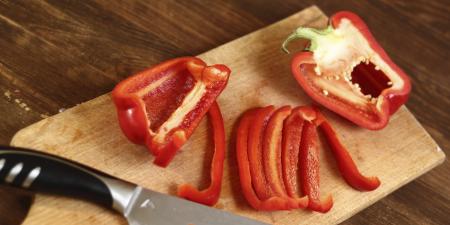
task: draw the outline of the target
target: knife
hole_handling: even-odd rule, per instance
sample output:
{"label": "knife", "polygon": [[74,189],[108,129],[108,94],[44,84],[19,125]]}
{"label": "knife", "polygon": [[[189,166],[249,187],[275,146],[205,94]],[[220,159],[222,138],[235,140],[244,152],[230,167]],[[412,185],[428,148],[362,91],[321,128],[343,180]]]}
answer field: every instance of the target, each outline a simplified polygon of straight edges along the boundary
{"label": "knife", "polygon": [[192,202],[153,191],[119,179],[104,173],[72,161],[45,153],[28,149],[6,146],[0,146],[0,184],[21,188],[40,193],[55,194],[83,199],[97,203],[105,207],[111,208],[124,216],[130,225],[233,225],[237,224],[246,225],[262,225],[267,224],[229,213]]}

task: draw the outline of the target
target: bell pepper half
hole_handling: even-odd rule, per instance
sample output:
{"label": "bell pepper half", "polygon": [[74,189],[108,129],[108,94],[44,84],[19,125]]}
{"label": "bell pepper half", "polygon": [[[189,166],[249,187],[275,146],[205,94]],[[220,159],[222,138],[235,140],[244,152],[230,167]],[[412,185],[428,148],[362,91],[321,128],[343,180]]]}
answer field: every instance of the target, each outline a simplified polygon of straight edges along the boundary
{"label": "bell pepper half", "polygon": [[312,99],[347,119],[364,128],[375,130],[384,128],[387,124],[390,116],[402,105],[407,101],[411,88],[410,79],[389,57],[372,35],[363,20],[354,13],[343,11],[333,15],[330,20],[330,24],[326,29],[318,30],[313,28],[299,27],[284,41],[282,48],[288,53],[287,46],[294,39],[305,39],[311,41],[306,49],[294,56],[291,65],[292,73],[302,88]]}
{"label": "bell pepper half", "polygon": [[216,204],[220,196],[222,182],[223,172],[223,165],[225,157],[225,132],[223,119],[218,105],[215,101],[209,110],[209,118],[211,122],[213,130],[214,140],[214,145],[215,149],[211,165],[211,183],[209,187],[201,191],[189,184],[184,184],[178,187],[178,196],[199,203],[206,205],[212,206]]}
{"label": "bell pepper half", "polygon": [[116,106],[120,126],[123,132],[129,140],[137,144],[145,145],[155,156],[154,163],[164,167],[168,165],[178,150],[188,139],[220,93],[225,88],[231,70],[224,65],[207,66],[202,60],[194,57],[183,57],[167,61],[153,67],[128,78],[118,84],[112,92],[112,98]]}

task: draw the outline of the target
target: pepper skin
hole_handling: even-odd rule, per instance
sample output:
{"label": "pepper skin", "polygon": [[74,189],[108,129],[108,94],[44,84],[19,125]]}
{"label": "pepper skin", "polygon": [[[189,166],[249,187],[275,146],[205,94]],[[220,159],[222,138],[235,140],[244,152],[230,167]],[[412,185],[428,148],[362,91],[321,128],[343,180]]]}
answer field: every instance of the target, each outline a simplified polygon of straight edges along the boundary
{"label": "pepper skin", "polygon": [[212,160],[211,171],[211,183],[209,187],[204,190],[200,191],[191,185],[189,184],[185,184],[181,185],[178,189],[178,196],[199,203],[206,205],[212,206],[216,204],[220,196],[222,182],[223,172],[223,165],[225,157],[225,132],[223,119],[218,105],[215,101],[209,110],[209,117],[213,128],[215,152]]}
{"label": "pepper skin", "polygon": [[364,128],[375,130],[382,129],[387,125],[390,116],[402,105],[407,101],[411,88],[410,79],[389,57],[376,41],[363,21],[353,13],[344,11],[337,13],[331,17],[329,27],[323,30],[301,27],[295,30],[286,40],[283,44],[283,49],[287,52],[286,45],[294,39],[305,39],[310,40],[310,44],[305,51],[296,54],[293,58],[291,65],[292,73],[300,85],[309,96],[317,102],[345,118]]}
{"label": "pepper skin", "polygon": [[164,62],[128,78],[118,84],[112,92],[112,98],[116,106],[120,127],[129,140],[137,144],[145,145],[155,156],[155,164],[163,167],[167,166],[181,146],[186,142],[217,97],[226,86],[230,72],[226,66],[222,65],[207,66],[202,60],[194,57],[183,57]]}

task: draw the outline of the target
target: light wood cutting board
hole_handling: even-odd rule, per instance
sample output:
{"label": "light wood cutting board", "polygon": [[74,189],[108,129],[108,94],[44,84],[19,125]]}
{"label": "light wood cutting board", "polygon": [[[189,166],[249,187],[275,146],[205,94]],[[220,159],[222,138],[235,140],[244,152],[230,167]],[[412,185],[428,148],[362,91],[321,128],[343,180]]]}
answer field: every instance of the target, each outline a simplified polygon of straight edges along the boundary
{"label": "light wood cutting board", "polygon": [[[376,191],[365,193],[355,191],[347,185],[338,173],[333,157],[325,146],[322,152],[321,176],[322,192],[333,194],[335,205],[329,213],[322,214],[301,210],[270,212],[257,212],[248,206],[240,191],[234,144],[234,128],[239,117],[248,108],[273,104],[277,106],[288,104],[294,106],[307,104],[311,101],[300,88],[290,72],[290,63],[291,55],[284,54],[280,49],[281,43],[288,34],[300,25],[323,27],[327,24],[327,18],[317,7],[313,6],[274,24],[207,52],[198,56],[209,64],[222,63],[228,65],[233,71],[228,85],[218,100],[224,116],[228,147],[222,194],[216,208],[270,223],[287,225],[296,224],[335,224],[342,221],[377,201],[398,188],[443,162],[445,155],[406,107],[402,107],[392,118],[389,125],[381,131],[369,131],[357,127],[329,112],[325,112],[345,145],[364,174],[378,176],[383,183]],[[118,177],[157,191],[174,194],[178,184],[189,182],[204,187],[208,182],[208,166],[211,159],[210,134],[205,118],[192,137],[167,168],[160,168],[152,164],[153,158],[144,147],[131,144],[122,134],[118,126],[115,109],[108,93],[104,95],[34,124],[18,132],[10,143],[15,146],[30,147],[71,159]],[[65,198],[37,195],[35,201],[24,224],[70,225],[87,224],[105,225],[126,224],[125,220],[113,212],[89,203]]]}

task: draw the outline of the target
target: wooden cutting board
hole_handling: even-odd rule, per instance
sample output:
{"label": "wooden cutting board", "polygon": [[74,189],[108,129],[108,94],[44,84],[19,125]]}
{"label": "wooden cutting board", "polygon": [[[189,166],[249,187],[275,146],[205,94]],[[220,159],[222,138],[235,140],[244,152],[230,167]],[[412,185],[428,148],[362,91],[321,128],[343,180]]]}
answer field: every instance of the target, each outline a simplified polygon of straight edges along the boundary
{"label": "wooden cutting board", "polygon": [[[323,27],[327,25],[327,18],[317,7],[313,6],[274,24],[204,53],[198,56],[209,64],[222,63],[228,65],[233,71],[228,85],[218,100],[224,116],[228,147],[222,194],[216,208],[270,223],[287,225],[296,224],[335,224],[342,221],[377,201],[398,188],[443,162],[445,155],[406,107],[402,107],[392,118],[389,125],[381,131],[369,131],[357,127],[329,112],[324,111],[337,131],[342,141],[348,148],[362,172],[367,175],[378,175],[383,184],[373,192],[364,193],[356,191],[349,187],[339,175],[333,158],[325,145],[322,152],[321,179],[323,193],[333,193],[335,204],[330,213],[322,214],[301,210],[270,212],[258,212],[249,207],[241,194],[234,148],[235,139],[233,130],[240,115],[248,108],[272,104],[279,106],[288,104],[294,106],[307,104],[311,101],[300,88],[290,72],[290,63],[291,55],[284,54],[280,49],[281,43],[288,34],[300,25]],[[210,132],[205,118],[191,138],[167,168],[160,168],[152,164],[153,158],[144,147],[131,144],[122,134],[117,122],[116,113],[109,94],[104,95],[34,124],[18,132],[10,143],[15,146],[30,147],[71,159],[118,177],[157,191],[174,194],[178,184],[189,182],[204,187],[208,184],[208,167],[211,159]],[[63,224],[68,225],[88,224],[105,225],[126,224],[125,220],[113,212],[86,202],[59,197],[37,195],[35,201],[26,220],[24,225],[41,224]]]}

